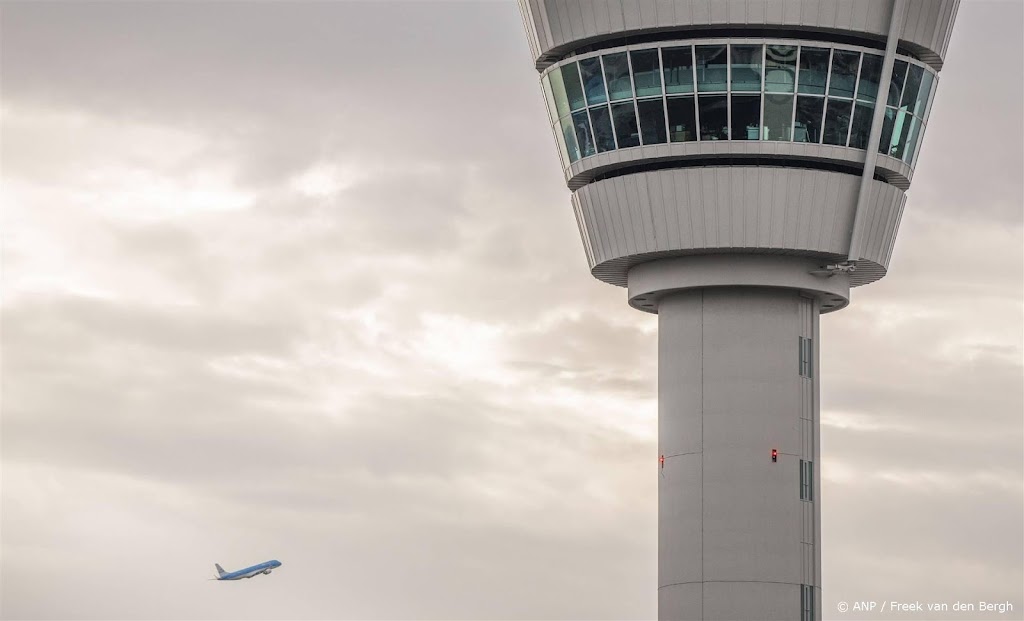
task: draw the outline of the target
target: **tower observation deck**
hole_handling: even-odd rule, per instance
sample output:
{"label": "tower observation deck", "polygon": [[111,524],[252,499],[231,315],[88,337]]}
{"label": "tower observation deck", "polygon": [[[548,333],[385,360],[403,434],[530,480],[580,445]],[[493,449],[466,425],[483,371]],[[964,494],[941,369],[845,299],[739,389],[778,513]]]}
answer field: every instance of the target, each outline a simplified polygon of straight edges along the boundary
{"label": "tower observation deck", "polygon": [[627,288],[630,306],[659,316],[659,453],[663,456],[659,484],[659,618],[666,620],[821,620],[819,428],[819,315],[848,306],[850,288],[876,281],[885,275],[925,130],[959,0],[519,0],[590,272],[602,281]]}

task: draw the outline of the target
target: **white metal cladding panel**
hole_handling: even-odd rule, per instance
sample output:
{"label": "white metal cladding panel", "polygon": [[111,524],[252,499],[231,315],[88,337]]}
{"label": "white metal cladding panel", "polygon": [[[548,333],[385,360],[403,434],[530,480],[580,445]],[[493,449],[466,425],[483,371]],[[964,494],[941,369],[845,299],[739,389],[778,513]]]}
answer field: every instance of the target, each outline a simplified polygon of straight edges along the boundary
{"label": "white metal cladding panel", "polygon": [[561,22],[558,10],[559,7],[557,3],[550,2],[549,0],[538,0],[541,9],[547,17],[550,28],[551,36],[550,47],[540,49],[542,54],[552,47],[556,46],[565,41],[564,37],[561,30]]}
{"label": "white metal cladding panel", "polygon": [[584,32],[596,32],[596,17],[593,8],[588,4],[587,8],[581,6],[582,12],[582,28]]}
{"label": "white metal cladding panel", "polygon": [[701,194],[702,200],[700,204],[703,209],[705,239],[709,246],[721,246],[721,240],[718,234],[718,217],[717,192],[719,183],[718,178],[718,168],[701,168]]}
{"label": "white metal cladding panel", "polygon": [[590,2],[591,12],[594,22],[594,32],[600,33],[609,31],[611,27],[610,14],[607,0],[593,0]]}
{"label": "white metal cladding panel", "polygon": [[906,11],[901,39],[920,46],[935,55],[923,54],[925,61],[941,66],[947,50],[953,23],[960,0],[909,0],[906,4]]}
{"label": "white metal cladding panel", "polygon": [[864,234],[862,240],[863,248],[855,250],[859,257],[876,262],[886,268],[892,250],[906,196],[903,192],[890,185],[875,181],[869,187],[870,196],[864,207],[866,213],[862,214],[859,224],[863,228]]}
{"label": "white metal cladding panel", "polygon": [[628,228],[624,233],[625,247],[633,252],[645,252],[640,249],[648,247],[644,244],[642,231],[643,225],[637,213],[638,209],[635,199],[631,201],[628,191],[629,184],[623,178],[623,183],[615,185],[615,195],[619,206],[625,206],[624,210],[619,211],[625,215],[624,223]]}
{"label": "white metal cladding panel", "polygon": [[604,196],[605,189],[602,185],[590,194],[590,200],[584,201],[579,199],[583,198],[578,194],[574,194],[575,199],[580,201],[582,208],[581,212],[585,218],[589,218],[587,229],[590,236],[591,245],[594,250],[595,261],[600,261],[599,257],[606,256],[610,253],[616,253],[621,252],[611,236],[617,228],[609,219],[609,214]]}
{"label": "white metal cladding panel", "polygon": [[[521,0],[529,3],[533,10],[528,18],[535,22],[527,34],[538,39],[533,44],[539,52],[538,57],[554,49],[587,39],[647,29],[699,27],[711,25],[788,25],[797,27],[845,30],[880,36],[887,34],[890,5],[889,0]],[[932,0],[912,0],[912,4],[929,4]],[[546,28],[540,26],[542,20],[549,22]],[[940,0],[943,4],[954,0]],[[927,30],[927,22],[921,28]]]}
{"label": "white metal cladding panel", "polygon": [[655,12],[659,25],[663,19],[664,20],[674,23],[676,21],[675,12],[675,0],[656,0],[655,5]]}
{"label": "white metal cladding panel", "polygon": [[640,25],[643,28],[657,28],[660,22],[658,12],[658,2],[655,0],[638,0],[639,9]]}
{"label": "white metal cladding panel", "polygon": [[540,25],[540,20],[531,5],[531,0],[519,0],[518,3],[526,32],[532,58],[535,59],[541,55],[541,49],[547,47],[547,43],[537,30]]}
{"label": "white metal cladding panel", "polygon": [[646,184],[640,184],[641,188],[646,187],[652,210],[652,220],[657,246],[669,245],[668,236],[669,227],[668,222],[668,215],[665,205],[664,195],[661,180],[660,178],[652,179]]}
{"label": "white metal cladding panel", "polygon": [[[573,194],[573,205],[581,219],[580,229],[591,266],[628,256],[659,252],[676,252],[680,254],[742,250],[846,255],[848,248],[859,179],[851,175],[818,170],[765,167],[704,167],[656,171],[620,176],[586,185]],[[872,181],[869,185],[870,196],[859,224],[864,227],[862,259],[877,263],[884,269],[890,256],[906,194],[884,182]]]}
{"label": "white metal cladding panel", "polygon": [[581,236],[581,238],[587,258],[588,264],[592,265],[594,262],[594,253],[590,239],[590,233],[587,224],[587,219],[582,212],[583,209],[577,196],[573,194],[572,202],[574,213]]}
{"label": "white metal cladding panel", "polygon": [[[887,35],[892,0],[520,0],[533,56],[537,59],[551,52],[568,51],[577,42],[643,30],[727,25],[744,26],[776,25],[808,29],[825,29],[863,33],[877,37]],[[928,62],[940,68],[946,52],[959,0],[907,0],[902,39],[921,49],[916,51]]]}
{"label": "white metal cladding panel", "polygon": [[896,240],[906,204],[906,196],[905,194],[900,198],[898,210],[896,210],[895,225],[894,226],[883,257],[884,261],[883,265],[888,266]]}
{"label": "white metal cladding panel", "polygon": [[745,197],[745,192],[746,184],[740,183],[728,185],[728,202],[730,209],[730,225],[729,230],[730,238],[735,239],[742,240],[746,239],[745,232],[747,224],[746,219],[747,215],[741,207],[746,202]]}
{"label": "white metal cladding panel", "polygon": [[[620,194],[621,185],[609,184],[605,189],[604,195],[605,207],[609,219],[613,225],[617,224],[620,228],[615,230],[612,238],[614,243],[620,252],[630,252],[629,241],[632,237],[632,221],[628,206],[622,203],[624,193]],[[627,226],[630,230],[627,233]]]}
{"label": "white metal cladding panel", "polygon": [[645,252],[648,246],[644,243],[643,232],[643,225],[638,214],[638,206],[635,199],[631,200],[628,191],[630,185],[624,177],[622,183],[614,185],[618,204],[625,207],[624,213],[629,216],[625,221],[628,228],[624,231],[625,245],[627,249],[634,253]]}
{"label": "white metal cladding panel", "polygon": [[941,50],[938,50],[941,57],[944,59],[949,46],[954,23],[959,5],[959,0],[952,0],[947,3],[949,7],[945,7],[942,14],[940,28],[936,29],[943,34]]}

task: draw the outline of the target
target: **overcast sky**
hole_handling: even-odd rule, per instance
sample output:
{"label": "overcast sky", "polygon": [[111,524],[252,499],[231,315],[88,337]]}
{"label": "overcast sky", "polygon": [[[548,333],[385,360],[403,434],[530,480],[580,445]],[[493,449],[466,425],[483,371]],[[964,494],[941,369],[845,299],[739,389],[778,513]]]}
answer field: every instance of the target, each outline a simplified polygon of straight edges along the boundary
{"label": "overcast sky", "polygon": [[[648,619],[656,615],[656,318],[628,308],[624,291],[590,277],[515,3],[2,3],[2,239],[2,614],[3,619]],[[855,619],[834,612],[840,599],[1011,600],[1022,610],[1024,497],[1022,410],[1022,116],[1022,3],[963,1],[889,273],[881,282],[854,291],[852,307],[822,318],[823,581],[826,619]],[[285,563],[274,575],[236,583],[209,582],[215,561],[232,570],[273,557]]]}

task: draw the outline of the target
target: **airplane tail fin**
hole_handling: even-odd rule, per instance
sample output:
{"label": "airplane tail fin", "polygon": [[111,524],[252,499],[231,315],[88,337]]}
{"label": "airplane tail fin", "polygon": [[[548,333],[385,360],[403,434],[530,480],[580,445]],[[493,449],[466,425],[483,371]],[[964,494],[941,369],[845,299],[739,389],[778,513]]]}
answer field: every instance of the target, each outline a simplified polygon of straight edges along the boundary
{"label": "airplane tail fin", "polygon": [[215,567],[218,573],[218,576],[222,576],[226,573],[220,565],[215,563]]}

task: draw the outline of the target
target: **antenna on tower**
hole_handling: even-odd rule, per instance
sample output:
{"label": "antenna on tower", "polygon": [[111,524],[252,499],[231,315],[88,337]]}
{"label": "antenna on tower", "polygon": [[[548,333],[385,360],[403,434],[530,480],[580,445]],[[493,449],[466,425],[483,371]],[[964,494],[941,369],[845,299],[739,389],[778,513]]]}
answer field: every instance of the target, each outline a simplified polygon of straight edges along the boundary
{"label": "antenna on tower", "polygon": [[847,274],[855,272],[857,267],[855,263],[847,261],[841,263],[822,266],[818,269],[809,271],[810,274],[821,277],[831,277],[836,275],[845,273]]}

